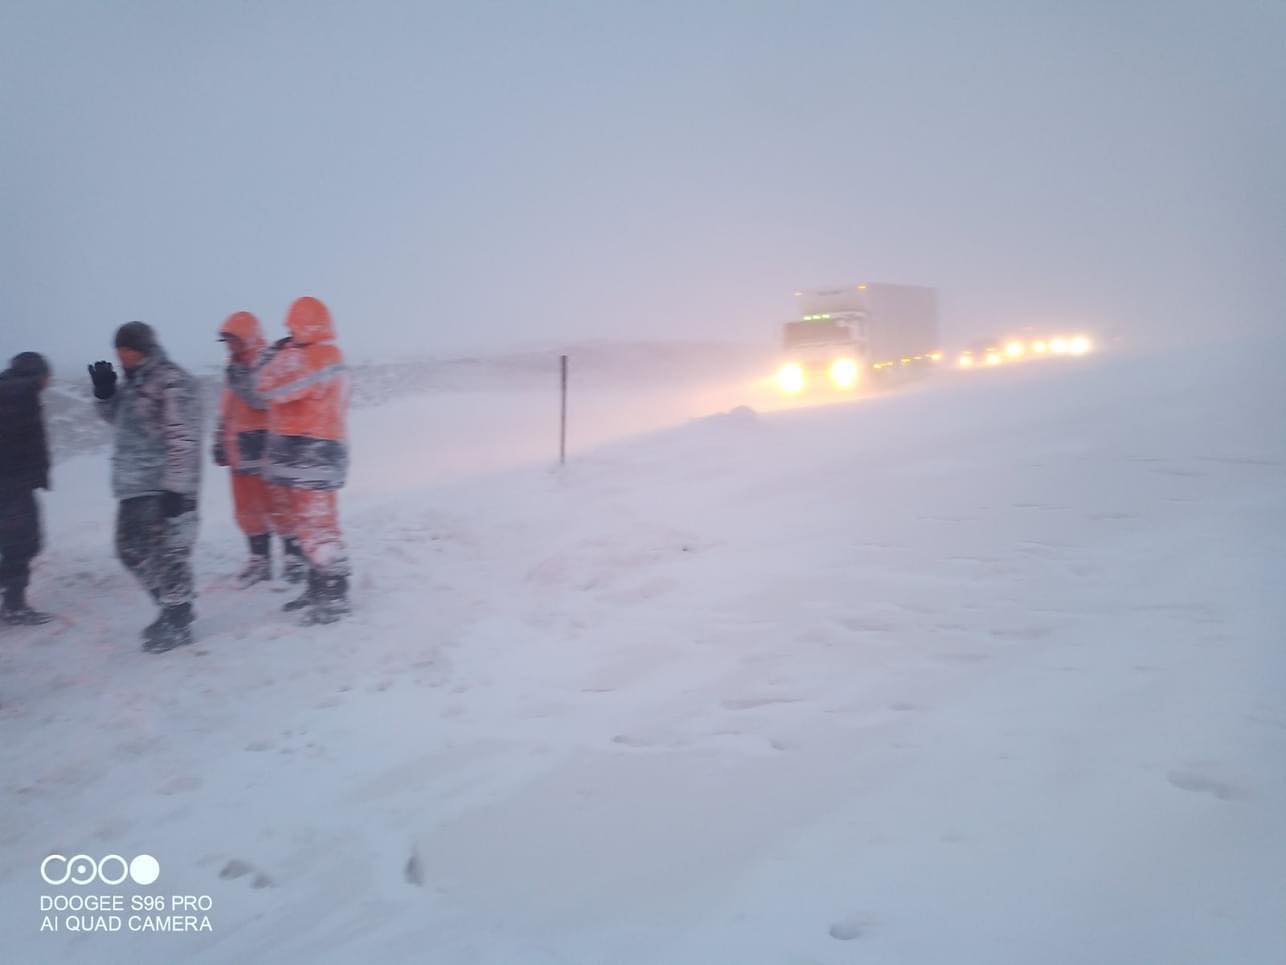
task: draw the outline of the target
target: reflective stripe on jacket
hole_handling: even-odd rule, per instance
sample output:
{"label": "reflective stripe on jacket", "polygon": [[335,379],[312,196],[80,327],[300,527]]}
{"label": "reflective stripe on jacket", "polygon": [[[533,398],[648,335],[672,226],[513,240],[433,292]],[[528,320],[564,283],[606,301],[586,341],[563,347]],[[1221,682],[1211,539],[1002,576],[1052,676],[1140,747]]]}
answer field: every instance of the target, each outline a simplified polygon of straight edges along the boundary
{"label": "reflective stripe on jacket", "polygon": [[293,304],[287,319],[291,340],[279,348],[258,374],[256,391],[268,404],[267,478],[276,484],[308,489],[337,489],[345,485],[347,470],[346,418],[350,392],[349,380],[341,352],[333,342],[334,332],[328,309],[317,299],[303,297]]}

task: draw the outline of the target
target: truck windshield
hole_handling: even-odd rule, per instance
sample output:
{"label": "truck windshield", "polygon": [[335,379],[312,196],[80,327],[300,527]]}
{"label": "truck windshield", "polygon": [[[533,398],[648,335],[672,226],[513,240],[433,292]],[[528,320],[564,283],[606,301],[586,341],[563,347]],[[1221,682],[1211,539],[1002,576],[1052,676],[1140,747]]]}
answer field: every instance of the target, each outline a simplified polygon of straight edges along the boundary
{"label": "truck windshield", "polygon": [[851,331],[847,325],[824,322],[790,322],[784,326],[784,340],[786,348],[813,345],[827,345],[851,343],[853,339]]}

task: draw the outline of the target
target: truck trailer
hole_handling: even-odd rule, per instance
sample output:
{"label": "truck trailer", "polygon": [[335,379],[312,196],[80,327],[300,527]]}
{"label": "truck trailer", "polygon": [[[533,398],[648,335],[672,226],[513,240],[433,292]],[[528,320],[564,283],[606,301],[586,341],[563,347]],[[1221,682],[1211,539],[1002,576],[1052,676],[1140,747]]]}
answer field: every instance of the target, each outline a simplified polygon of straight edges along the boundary
{"label": "truck trailer", "polygon": [[929,287],[878,283],[861,283],[832,288],[795,291],[796,317],[783,325],[783,363],[776,377],[781,388],[790,394],[825,388],[849,392],[866,379],[888,380],[921,373],[942,358],[936,291]]}

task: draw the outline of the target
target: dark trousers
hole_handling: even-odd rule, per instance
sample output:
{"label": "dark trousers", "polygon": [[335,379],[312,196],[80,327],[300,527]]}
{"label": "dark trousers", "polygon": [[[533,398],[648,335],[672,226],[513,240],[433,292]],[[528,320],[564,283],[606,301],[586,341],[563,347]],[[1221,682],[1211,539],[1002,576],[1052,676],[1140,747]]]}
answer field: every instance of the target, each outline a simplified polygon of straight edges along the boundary
{"label": "dark trousers", "polygon": [[193,602],[194,592],[191,559],[199,517],[194,510],[172,518],[164,515],[160,495],[148,495],[121,501],[118,508],[116,531],[116,547],[118,556],[125,566],[140,582],[158,604],[169,607]]}
{"label": "dark trousers", "polygon": [[25,487],[15,488],[0,488],[0,588],[3,592],[5,604],[10,607],[23,606],[25,590],[29,582],[30,562],[40,551],[42,540],[38,505],[33,490]]}

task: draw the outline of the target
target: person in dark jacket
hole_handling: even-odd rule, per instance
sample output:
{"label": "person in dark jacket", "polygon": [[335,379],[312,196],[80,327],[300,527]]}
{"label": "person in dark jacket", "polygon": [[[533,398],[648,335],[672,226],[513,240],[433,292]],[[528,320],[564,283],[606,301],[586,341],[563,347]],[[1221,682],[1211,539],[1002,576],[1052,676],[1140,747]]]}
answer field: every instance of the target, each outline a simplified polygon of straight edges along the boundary
{"label": "person in dark jacket", "polygon": [[49,383],[50,369],[45,359],[36,352],[23,352],[13,358],[7,371],[0,373],[0,587],[3,591],[3,602],[0,606],[0,622],[12,625],[41,625],[53,618],[28,606],[25,596],[30,574],[30,564],[41,548],[41,527],[35,489],[49,489],[49,455],[40,395]]}
{"label": "person in dark jacket", "polygon": [[163,652],[191,641],[194,592],[191,559],[198,523],[197,502],[200,480],[202,425],[201,402],[197,380],[167,357],[148,324],[133,321],[118,328],[114,343],[126,376],[120,386],[113,365],[103,360],[89,366],[99,415],[115,427],[111,485],[118,505],[116,540],[118,556],[162,609],[158,618],[144,630],[144,651]]}

